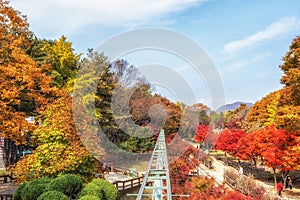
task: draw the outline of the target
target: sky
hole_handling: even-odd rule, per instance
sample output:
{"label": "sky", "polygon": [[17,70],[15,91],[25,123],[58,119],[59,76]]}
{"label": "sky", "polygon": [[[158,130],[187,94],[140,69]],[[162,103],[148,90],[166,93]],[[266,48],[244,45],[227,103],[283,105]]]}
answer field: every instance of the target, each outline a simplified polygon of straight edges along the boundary
{"label": "sky", "polygon": [[[279,81],[282,73],[278,66],[282,63],[281,59],[287,51],[292,41],[300,32],[300,4],[298,0],[253,0],[249,1],[241,0],[113,0],[106,1],[102,0],[75,0],[71,1],[63,0],[12,0],[11,5],[27,16],[30,28],[39,38],[57,39],[64,34],[70,42],[71,41],[76,52],[86,54],[88,48],[96,49],[108,40],[124,33],[150,27],[166,30],[182,35],[196,43],[205,51],[205,55],[211,60],[217,73],[220,80],[215,80],[216,85],[222,83],[223,92],[225,96],[224,102],[229,103],[237,101],[256,102],[269,93],[282,87]],[[214,103],[213,99],[218,97],[213,90],[214,81],[204,73],[196,73],[193,64],[180,55],[156,49],[142,49],[124,54],[120,58],[126,59],[129,63],[138,67],[144,75],[150,79],[158,92],[174,101],[183,101],[189,104],[201,102],[215,108],[219,107],[223,102]],[[184,84],[187,84],[192,94],[185,94]],[[176,48],[183,44],[178,41],[173,41]],[[174,88],[173,83],[177,83],[180,90]],[[135,42],[135,38],[130,38],[130,42]],[[190,52],[183,52],[183,54],[193,53],[191,49]],[[152,69],[149,65],[156,65]]]}

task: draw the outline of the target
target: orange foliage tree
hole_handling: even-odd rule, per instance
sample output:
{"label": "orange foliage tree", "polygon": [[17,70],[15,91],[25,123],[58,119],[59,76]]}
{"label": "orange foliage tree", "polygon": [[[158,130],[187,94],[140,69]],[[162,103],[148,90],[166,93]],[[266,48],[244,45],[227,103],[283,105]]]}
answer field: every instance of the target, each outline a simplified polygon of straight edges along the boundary
{"label": "orange foliage tree", "polygon": [[299,164],[299,151],[297,151],[297,141],[299,141],[299,136],[295,133],[289,133],[283,129],[276,129],[275,125],[271,125],[264,128],[255,131],[243,138],[238,141],[237,148],[238,151],[237,156],[241,159],[249,160],[248,159],[253,160],[255,164],[258,157],[262,158],[267,166],[273,169],[274,180],[276,186],[276,171],[279,170],[284,180],[286,179],[287,171],[297,169]]}
{"label": "orange foliage tree", "polygon": [[280,81],[284,86],[283,88],[277,91],[271,93],[266,96],[259,101],[252,107],[250,112],[247,118],[247,125],[248,130],[253,130],[261,128],[267,126],[271,124],[276,124],[277,128],[283,128],[289,132],[299,132],[300,126],[300,67],[300,38],[298,35],[293,41],[287,53],[283,58],[283,63],[279,66],[284,73]]}
{"label": "orange foliage tree", "polygon": [[36,126],[25,119],[35,116],[40,108],[46,105],[49,101],[51,96],[56,96],[57,91],[56,88],[50,87],[51,81],[51,77],[46,76],[42,68],[39,68],[36,62],[26,54],[25,49],[29,46],[28,33],[28,24],[25,17],[8,5],[8,2],[1,0],[0,3],[0,24],[1,22],[0,31],[0,89],[0,132],[2,137],[4,137],[4,159],[6,167],[15,162],[19,159],[24,147],[28,145],[28,138],[30,134]]}

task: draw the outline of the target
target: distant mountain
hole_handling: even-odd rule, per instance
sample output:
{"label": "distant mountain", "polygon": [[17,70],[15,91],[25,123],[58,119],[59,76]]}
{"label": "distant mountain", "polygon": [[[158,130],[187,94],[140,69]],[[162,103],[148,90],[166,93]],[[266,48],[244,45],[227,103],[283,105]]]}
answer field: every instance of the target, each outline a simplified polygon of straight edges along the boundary
{"label": "distant mountain", "polygon": [[242,104],[246,104],[248,106],[252,106],[253,104],[254,103],[244,102],[233,102],[235,103],[227,104],[226,104],[217,109],[216,112],[219,113],[230,110],[234,110],[240,106]]}

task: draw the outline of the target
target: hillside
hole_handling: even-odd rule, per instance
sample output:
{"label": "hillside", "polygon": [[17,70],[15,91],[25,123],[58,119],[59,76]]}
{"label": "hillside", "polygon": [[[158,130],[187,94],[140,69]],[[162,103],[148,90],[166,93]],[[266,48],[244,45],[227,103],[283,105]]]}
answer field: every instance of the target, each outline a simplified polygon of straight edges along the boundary
{"label": "hillside", "polygon": [[248,106],[252,106],[253,104],[254,103],[244,102],[237,101],[239,102],[235,102],[230,104],[226,104],[217,109],[216,112],[219,113],[230,110],[234,110],[242,104],[246,104]]}

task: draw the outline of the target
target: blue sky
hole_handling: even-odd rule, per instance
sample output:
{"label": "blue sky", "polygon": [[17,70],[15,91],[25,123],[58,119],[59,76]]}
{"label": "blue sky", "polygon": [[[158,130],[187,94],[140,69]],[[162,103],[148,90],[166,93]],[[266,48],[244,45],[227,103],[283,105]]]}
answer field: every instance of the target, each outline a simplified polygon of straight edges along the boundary
{"label": "blue sky", "polygon": [[[236,101],[255,102],[270,92],[282,87],[279,82],[282,73],[278,67],[291,42],[300,32],[300,4],[298,0],[212,0],[112,0],[108,1],[100,0],[75,0],[71,1],[63,0],[12,0],[11,5],[27,16],[31,30],[39,37],[43,38],[54,39],[64,35],[72,42],[76,51],[86,53],[87,48],[95,48],[103,42],[117,34],[138,28],[151,27],[165,28],[176,31],[190,38],[199,44],[213,61],[222,79],[227,103]],[[211,97],[203,77],[195,77],[188,64],[176,57],[156,52],[146,51],[124,56],[130,63],[139,66],[152,62],[174,67],[177,71],[190,85],[196,96],[196,101],[201,101],[211,106]],[[164,95],[176,100],[176,94],[158,87],[158,92],[165,93]],[[195,103],[191,101],[186,103]]]}

